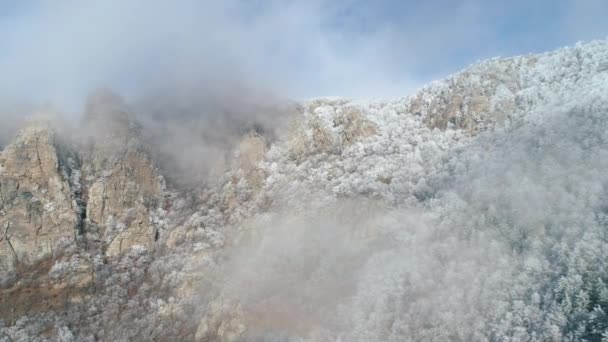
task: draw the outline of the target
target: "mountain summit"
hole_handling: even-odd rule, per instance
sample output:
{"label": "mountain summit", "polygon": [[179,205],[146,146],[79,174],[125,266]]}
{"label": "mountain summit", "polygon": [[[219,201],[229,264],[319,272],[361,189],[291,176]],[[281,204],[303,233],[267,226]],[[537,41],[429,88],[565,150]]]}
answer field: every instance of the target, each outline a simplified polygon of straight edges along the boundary
{"label": "mountain summit", "polygon": [[[103,89],[90,97],[79,130],[64,138],[49,121],[31,121],[0,154],[0,341],[133,341],[137,340],[232,341],[398,341],[405,339],[431,341],[602,341],[608,338],[608,241],[606,216],[608,204],[608,41],[596,41],[547,53],[483,61],[405,97],[386,101],[314,99],[290,108],[275,126],[256,109],[253,121],[229,132],[240,132],[220,144],[163,149],[177,155],[159,161],[158,144],[146,134],[147,126],[120,96]],[[185,158],[206,166],[205,175],[194,182],[176,181],[170,163]],[[177,132],[192,132],[182,127],[165,126]]]}

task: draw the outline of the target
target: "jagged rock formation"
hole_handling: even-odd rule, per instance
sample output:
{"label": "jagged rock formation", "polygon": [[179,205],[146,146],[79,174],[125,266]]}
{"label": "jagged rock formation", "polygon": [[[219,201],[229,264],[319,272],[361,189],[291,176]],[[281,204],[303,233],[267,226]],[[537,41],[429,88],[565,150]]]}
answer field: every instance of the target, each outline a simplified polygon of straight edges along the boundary
{"label": "jagged rock formation", "polygon": [[88,105],[84,120],[85,146],[83,150],[81,170],[86,204],[86,220],[90,224],[101,228],[100,234],[107,245],[106,256],[116,256],[134,245],[143,245],[150,249],[160,233],[153,224],[151,214],[162,206],[164,199],[164,180],[158,173],[144,146],[141,141],[140,128],[129,116],[128,109],[121,99],[110,93],[98,93],[93,96]]}
{"label": "jagged rock formation", "polygon": [[34,121],[20,132],[16,139],[2,154],[0,181],[2,192],[0,205],[3,215],[0,219],[3,231],[1,252],[3,269],[9,271],[18,263],[32,264],[52,255],[54,247],[61,239],[65,245],[74,242],[78,234],[99,233],[104,243],[107,256],[116,256],[136,244],[151,248],[159,233],[153,222],[153,212],[160,208],[164,199],[164,180],[159,174],[140,140],[138,126],[129,116],[126,107],[119,98],[109,93],[98,93],[90,99],[83,129],[84,148],[80,152],[68,151],[72,146],[58,146],[53,129],[49,123],[42,121]]}
{"label": "jagged rock formation", "polygon": [[21,130],[14,141],[0,154],[0,222],[2,229],[0,240],[0,271],[3,289],[0,294],[1,314],[11,317],[24,313],[64,308],[64,303],[79,302],[98,276],[95,270],[104,264],[103,258],[116,258],[134,246],[152,249],[163,227],[164,180],[159,174],[140,140],[138,127],[120,99],[109,93],[101,93],[91,97],[85,122],[74,142],[56,138],[56,131],[49,121],[34,119]]}
{"label": "jagged rock formation", "polygon": [[449,127],[464,130],[470,135],[493,128],[495,125],[516,124],[522,119],[531,119],[530,112],[551,102],[560,102],[569,98],[572,92],[584,87],[595,88],[597,82],[602,82],[604,73],[608,71],[608,63],[605,58],[606,41],[597,41],[591,43],[544,54],[521,56],[504,59],[497,58],[481,62],[444,80],[435,82],[423,88],[406,101],[407,112],[423,116],[426,124],[431,128],[438,128],[444,130]]}
{"label": "jagged rock formation", "polygon": [[59,310],[73,300],[80,300],[83,289],[92,282],[92,268],[90,262],[82,262],[74,265],[69,273],[59,279],[52,280],[49,276],[54,261],[60,259],[64,253],[66,247],[75,245],[83,228],[83,223],[79,215],[79,199],[74,189],[74,165],[77,158],[57,137],[49,121],[42,120],[32,122],[19,132],[16,138],[0,155],[0,223],[3,227],[0,242],[0,314],[6,318],[15,317],[31,312]]}
{"label": "jagged rock formation", "polygon": [[[14,306],[15,311],[0,310],[0,338],[26,339],[33,335],[56,340],[65,335],[81,340],[312,341],[399,341],[409,336],[412,340],[525,341],[598,340],[608,335],[608,291],[605,183],[608,99],[608,42],[598,41],[545,54],[485,61],[422,89],[412,96],[388,101],[314,100],[301,104],[287,127],[271,134],[253,130],[234,140],[226,152],[228,158],[215,168],[218,178],[196,189],[172,188],[171,197],[142,137],[141,130],[120,98],[103,91],[90,100],[80,135],[74,144],[57,146],[51,130],[30,126],[2,153],[0,168],[3,207],[0,222],[21,222],[9,236],[11,244],[21,241],[17,260],[36,260],[45,264],[30,276],[43,285],[32,292],[17,276],[0,299],[3,308]],[[19,299],[47,299],[59,293],[63,304],[18,306]],[[36,241],[40,222],[54,222],[40,231],[54,233]],[[51,257],[50,240],[61,245],[61,252]],[[57,209],[39,214],[50,203]]]}
{"label": "jagged rock formation", "polygon": [[30,265],[52,256],[59,243],[69,244],[76,240],[78,218],[76,214],[75,204],[67,177],[69,173],[60,153],[52,130],[47,122],[35,122],[20,132],[14,142],[3,151],[0,158],[0,225],[2,229],[0,240],[0,272],[12,272],[20,265]]}
{"label": "jagged rock formation", "polygon": [[357,105],[343,99],[327,100],[320,99],[312,101],[301,107],[301,115],[294,118],[288,134],[290,156],[296,160],[301,160],[309,154],[328,153],[340,153],[354,143],[377,133],[378,128],[373,122],[366,118]]}

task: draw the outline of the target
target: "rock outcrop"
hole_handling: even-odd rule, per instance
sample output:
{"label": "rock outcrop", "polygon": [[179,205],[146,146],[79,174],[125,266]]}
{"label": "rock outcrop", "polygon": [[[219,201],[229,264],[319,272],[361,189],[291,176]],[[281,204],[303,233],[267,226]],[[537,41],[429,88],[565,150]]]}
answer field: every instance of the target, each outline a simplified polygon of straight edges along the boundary
{"label": "rock outcrop", "polygon": [[[566,156],[570,146],[605,156],[608,71],[608,42],[601,41],[540,55],[488,60],[426,87],[411,96],[392,100],[356,101],[341,99],[316,99],[298,105],[298,112],[285,114],[292,125],[273,131],[251,125],[214,132],[222,147],[204,155],[191,148],[181,156],[200,159],[188,166],[210,165],[209,158],[221,162],[191,188],[173,181],[183,174],[157,160],[157,145],[169,145],[170,138],[147,147],[140,127],[123,101],[109,92],[99,92],[89,100],[80,134],[70,146],[58,142],[48,125],[34,123],[0,154],[0,341],[40,335],[40,340],[58,340],[61,334],[83,340],[261,341],[265,340],[350,341],[401,340],[405,335],[420,340],[504,340],[524,332],[543,340],[583,340],[564,333],[585,314],[594,322],[604,321],[592,305],[563,313],[552,297],[563,292],[564,311],[572,309],[570,298],[591,299],[580,295],[591,264],[602,268],[606,247],[601,235],[581,235],[591,248],[578,248],[578,238],[551,250],[547,240],[568,241],[566,233],[576,226],[593,228],[597,217],[605,231],[604,167],[599,158],[572,158],[591,168],[570,169],[568,159],[554,158],[510,166],[510,156]],[[544,277],[559,278],[562,267],[573,282],[569,285],[527,287],[527,283]],[[570,128],[558,122],[581,124],[586,129],[568,138],[571,144],[551,146]],[[591,282],[594,298],[605,292],[606,272]],[[538,224],[534,210],[553,213],[548,224]],[[524,277],[512,277],[510,262],[526,272]],[[551,204],[554,191],[566,193],[566,200]],[[13,272],[13,282],[3,288],[3,273]],[[527,247],[535,254],[518,258],[512,256]],[[487,306],[475,306],[480,293],[486,293]],[[476,325],[475,335],[463,335],[462,328]],[[509,186],[523,181],[522,191],[513,192]],[[537,311],[545,299],[552,311]],[[563,254],[566,262],[555,265],[556,254]],[[220,115],[220,126],[235,124]],[[570,191],[579,184],[589,191]],[[185,145],[167,147],[169,153]],[[585,203],[578,210],[576,196]],[[586,211],[590,202],[597,211]],[[535,291],[547,289],[542,298]],[[169,194],[163,176],[169,178]]]}
{"label": "rock outcrop", "polygon": [[486,68],[479,67],[473,68],[453,76],[443,83],[425,88],[416,94],[410,102],[410,111],[414,113],[425,114],[425,123],[431,128],[437,128],[444,130],[450,126],[458,129],[462,129],[471,134],[493,127],[496,123],[502,123],[515,109],[516,94],[521,88],[519,77],[515,71],[520,69],[521,65],[531,63],[527,58],[507,60],[492,64],[488,63]]}
{"label": "rock outcrop", "polygon": [[547,53],[506,58],[496,58],[478,63],[443,80],[431,83],[406,100],[407,112],[421,116],[428,127],[443,130],[448,128],[461,129],[471,135],[499,126],[520,125],[522,120],[533,119],[535,110],[549,104],[561,107],[571,98],[572,93],[582,88],[596,89],[602,86],[605,74],[608,70],[607,51],[608,42],[601,40],[584,44],[580,43],[574,46]]}
{"label": "rock outcrop", "polygon": [[79,218],[68,179],[67,160],[61,159],[53,131],[47,122],[33,122],[19,133],[15,141],[2,152],[0,159],[0,272],[10,272],[20,265],[30,265],[52,255],[56,245],[61,241],[68,244],[76,239]]}
{"label": "rock outcrop", "polygon": [[96,280],[103,279],[108,264],[136,246],[151,250],[159,236],[163,222],[164,180],[158,173],[152,160],[140,140],[139,127],[120,98],[110,93],[98,93],[89,102],[86,119],[75,137],[59,136],[56,129],[47,120],[35,119],[27,123],[14,140],[0,155],[0,317],[11,321],[24,314],[66,310],[71,305],[79,305],[96,285]]}
{"label": "rock outcrop", "polygon": [[86,219],[92,230],[99,228],[98,232],[106,245],[106,256],[119,255],[133,245],[143,245],[150,248],[160,232],[156,230],[150,214],[160,208],[163,200],[164,180],[159,174],[141,141],[139,126],[131,117],[125,104],[116,95],[106,92],[101,92],[94,95],[89,101],[84,123],[85,141],[82,162],[82,172],[86,206]]}

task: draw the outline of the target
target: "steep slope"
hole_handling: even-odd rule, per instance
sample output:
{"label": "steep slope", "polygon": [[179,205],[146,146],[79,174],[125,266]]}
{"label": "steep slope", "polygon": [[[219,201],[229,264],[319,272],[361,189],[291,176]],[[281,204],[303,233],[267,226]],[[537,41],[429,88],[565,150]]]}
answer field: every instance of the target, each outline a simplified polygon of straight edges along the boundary
{"label": "steep slope", "polygon": [[572,99],[572,94],[583,88],[592,90],[603,85],[608,67],[606,60],[606,41],[596,41],[544,54],[523,56],[505,59],[494,59],[482,62],[444,80],[435,82],[419,91],[416,95],[408,99],[408,112],[422,115],[426,124],[432,128],[436,127],[443,130],[449,127],[463,129],[471,135],[499,125],[518,125],[524,120],[535,120],[534,111],[550,105],[559,106]]}
{"label": "steep slope", "polygon": [[130,118],[126,104],[114,94],[107,92],[101,92],[92,96],[88,104],[84,119],[85,145],[82,151],[82,161],[81,170],[86,203],[86,218],[89,225],[88,233],[97,231],[93,226],[101,228],[98,234],[105,244],[106,256],[116,256],[134,245],[142,245],[150,249],[160,233],[152,221],[152,214],[163,205],[165,187],[163,177],[159,175],[140,137],[140,127]]}
{"label": "steep slope", "polygon": [[69,279],[84,265],[91,265],[91,284],[63,306],[1,313],[0,336],[17,340],[63,340],[336,341],[460,340],[465,341],[599,341],[608,335],[606,205],[608,136],[608,41],[597,41],[549,53],[485,61],[426,87],[411,96],[393,100],[369,102],[322,98],[302,103],[288,126],[271,137],[252,130],[233,142],[229,157],[218,178],[193,193],[191,189],[168,196],[164,183],[138,133],[143,128],[132,121],[125,104],[110,94],[100,94],[90,102],[78,161],[69,173],[81,181],[67,181],[68,198],[83,201],[72,209],[83,221],[83,243],[50,260],[49,280]]}
{"label": "steep slope", "polygon": [[36,122],[20,132],[15,141],[3,151],[0,161],[0,205],[2,212],[0,223],[2,227],[2,238],[0,247],[1,265],[0,271],[10,273],[19,265],[30,265],[51,256],[58,243],[73,243],[76,238],[76,227],[78,218],[75,211],[67,176],[66,165],[60,165],[66,160],[61,160],[54,139],[54,135],[48,123]]}
{"label": "steep slope", "polygon": [[[555,151],[546,150],[553,143],[565,148],[557,160],[579,159],[576,151],[582,149],[599,159],[605,147],[602,133],[605,129],[608,45],[602,41],[541,55],[487,61],[425,88],[411,97],[392,101],[364,102],[341,100],[316,100],[302,105],[301,115],[294,119],[294,127],[273,144],[259,166],[267,177],[261,190],[253,191],[244,180],[233,185],[246,199],[232,216],[248,218],[239,228],[247,236],[254,233],[256,243],[232,248],[247,256],[237,256],[238,270],[223,269],[228,275],[222,286],[243,282],[220,297],[225,309],[220,311],[216,300],[200,314],[204,317],[196,336],[227,341],[234,335],[254,339],[258,336],[312,336],[311,340],[335,340],[335,331],[346,332],[351,324],[362,328],[345,340],[401,340],[405,335],[444,341],[452,333],[464,340],[485,340],[484,331],[490,334],[516,334],[519,324],[499,315],[516,314],[510,308],[493,317],[491,305],[531,305],[524,310],[540,310],[528,296],[513,291],[508,299],[498,290],[472,287],[455,273],[484,282],[493,277],[508,289],[512,277],[523,283],[516,285],[530,292],[525,282],[541,282],[549,288],[556,286],[547,280],[515,274],[518,263],[540,260],[558,268],[555,259],[530,252],[512,259],[507,249],[542,238],[577,244],[576,235],[563,235],[568,223],[549,218],[567,209],[550,209],[537,201],[551,201],[546,192],[565,197],[576,182],[564,187],[547,185],[541,177],[563,177],[553,174],[551,162]],[[321,324],[337,313],[322,314],[315,323],[306,324],[326,303],[324,286],[341,282],[323,269],[342,268],[341,278],[379,276],[368,284],[352,282],[367,289],[356,291],[355,300],[371,301],[367,312],[347,299],[339,303],[348,322],[359,313],[364,321],[345,323],[345,327],[328,327]],[[450,297],[461,291],[473,294],[486,291],[479,308],[459,301],[446,303],[420,294],[406,295],[401,307],[390,309],[390,297],[386,303],[376,302],[372,296],[399,295],[405,285],[397,283],[383,289],[378,284],[383,278],[407,276],[425,274],[431,294]],[[535,318],[539,327],[521,334],[544,340],[550,335],[559,340],[579,336],[563,326],[569,319]],[[383,331],[382,321],[373,326],[364,317],[383,314],[383,322],[393,322],[409,308],[407,301],[420,296],[422,312],[410,309],[411,321],[403,331]],[[366,212],[365,238],[356,252],[340,244],[361,234],[348,218],[335,219],[347,202],[355,200],[354,208],[345,215],[356,217],[355,213]],[[404,261],[383,260],[394,267],[391,271],[378,263],[363,270],[333,261],[362,253],[371,261],[391,253],[396,260],[416,260],[422,271]],[[301,267],[314,269],[312,280],[301,280],[276,289],[266,279],[300,278]],[[560,307],[560,298],[546,297],[545,314],[569,317]],[[384,243],[387,234],[390,240],[402,240],[403,248],[380,248],[367,256],[368,243]],[[576,164],[587,166],[599,190],[605,177],[594,174],[603,166],[585,158]],[[486,235],[467,245],[460,236],[476,225]],[[431,302],[455,319],[434,325],[429,322],[441,321]],[[315,230],[313,226],[328,226],[343,233],[340,238]],[[502,179],[501,173],[512,168],[508,161],[531,170],[512,169],[512,178]],[[587,234],[599,234],[603,226],[586,222]],[[428,251],[409,252],[411,240],[428,247]],[[505,163],[494,158],[510,150],[509,143],[522,155],[507,154]],[[439,280],[440,276],[425,271],[442,268],[452,278]],[[311,255],[301,249],[318,248],[315,240],[331,240]],[[580,198],[579,210],[590,204],[601,206],[601,195],[595,202]],[[294,260],[295,264],[286,269],[272,257]],[[459,326],[473,326],[482,321],[485,325],[458,332]],[[426,240],[424,229],[443,238]],[[383,215],[385,205],[403,209]],[[196,216],[201,228],[208,225],[207,217]],[[301,310],[303,303],[313,303],[314,311]],[[308,222],[313,227],[303,228],[291,220]],[[259,275],[249,275],[246,268],[260,269]],[[567,168],[583,185],[577,169]],[[503,325],[504,332],[493,332],[493,325]],[[284,234],[298,236],[304,234],[297,243]],[[561,274],[564,279],[576,276],[574,271]],[[492,189],[503,196],[486,197]],[[441,255],[451,255],[451,262],[441,261]],[[259,310],[258,302],[274,303]],[[473,263],[479,269],[471,271],[466,264]],[[274,312],[268,319],[260,320],[260,316]],[[284,244],[294,251],[283,253]],[[435,282],[453,286],[435,287]],[[472,190],[478,198],[467,198]],[[518,195],[517,191],[539,194]],[[596,265],[605,265],[605,261],[595,260]],[[523,314],[522,322],[533,319]],[[415,283],[406,287],[415,292]],[[498,250],[487,250],[496,243]],[[539,164],[527,162],[539,158]],[[581,140],[588,133],[590,141]],[[544,329],[558,329],[552,334]],[[467,212],[467,220],[459,211]],[[541,249],[538,253],[554,253]]]}
{"label": "steep slope", "polygon": [[55,138],[57,134],[51,123],[44,120],[34,120],[21,130],[14,142],[2,152],[0,180],[2,192],[0,221],[3,229],[0,251],[2,258],[2,285],[0,314],[7,319],[13,319],[23,314],[49,310],[68,310],[70,303],[81,301],[83,295],[92,290],[99,276],[99,270],[133,246],[151,250],[163,227],[161,206],[164,200],[164,182],[140,141],[138,129],[119,98],[109,93],[98,93],[90,99],[84,125],[74,141]]}

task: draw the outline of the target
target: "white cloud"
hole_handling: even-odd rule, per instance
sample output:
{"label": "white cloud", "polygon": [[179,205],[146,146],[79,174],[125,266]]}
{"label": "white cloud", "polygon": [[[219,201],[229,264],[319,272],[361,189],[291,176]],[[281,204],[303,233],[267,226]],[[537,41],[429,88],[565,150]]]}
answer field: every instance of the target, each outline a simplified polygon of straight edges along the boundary
{"label": "white cloud", "polygon": [[[221,2],[185,0],[177,1],[111,0],[92,2],[69,0],[40,0],[0,19],[0,46],[3,50],[0,60],[0,95],[29,97],[41,101],[47,100],[75,109],[90,90],[99,86],[109,86],[132,96],[160,87],[189,83],[215,88],[238,86],[252,87],[292,98],[327,95],[332,96],[395,96],[407,94],[423,83],[483,58],[499,54],[522,53],[514,47],[519,43],[502,37],[498,22],[516,13],[541,8],[519,2],[510,5],[472,0],[455,3],[442,0],[421,3],[347,1],[339,3],[327,0],[299,1],[254,1],[230,0]],[[600,18],[606,5],[600,0],[574,1],[572,13],[563,25],[576,38],[589,38],[606,26]],[[538,39],[530,38],[524,45],[538,43]]]}
{"label": "white cloud", "polygon": [[[182,1],[178,2],[144,1],[120,1],[86,2],[64,0],[56,2],[40,1],[35,7],[0,22],[6,54],[0,59],[0,91],[6,95],[28,96],[72,106],[94,87],[109,86],[125,92],[141,92],[157,86],[176,83],[205,81],[208,85],[237,83],[297,97],[331,93],[338,95],[365,92],[384,82],[382,52],[372,49],[376,41],[362,42],[356,46],[342,41],[346,38],[323,26],[332,10],[323,2],[269,2],[257,7],[239,1],[215,2]],[[403,75],[404,88],[408,88],[407,75]]]}

